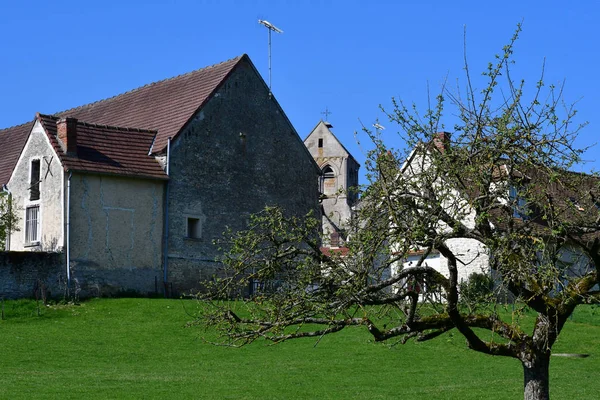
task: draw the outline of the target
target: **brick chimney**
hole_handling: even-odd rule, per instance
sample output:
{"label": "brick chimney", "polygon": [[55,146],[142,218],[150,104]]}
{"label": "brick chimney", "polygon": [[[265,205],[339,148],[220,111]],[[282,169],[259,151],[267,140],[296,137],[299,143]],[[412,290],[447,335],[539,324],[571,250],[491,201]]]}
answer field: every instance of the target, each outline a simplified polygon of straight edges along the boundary
{"label": "brick chimney", "polygon": [[450,143],[450,133],[446,132],[439,132],[434,135],[433,142],[434,146],[443,154],[448,147]]}
{"label": "brick chimney", "polygon": [[64,151],[68,154],[77,154],[77,119],[68,117],[66,118],[61,118],[56,122],[57,126],[57,135],[62,145]]}

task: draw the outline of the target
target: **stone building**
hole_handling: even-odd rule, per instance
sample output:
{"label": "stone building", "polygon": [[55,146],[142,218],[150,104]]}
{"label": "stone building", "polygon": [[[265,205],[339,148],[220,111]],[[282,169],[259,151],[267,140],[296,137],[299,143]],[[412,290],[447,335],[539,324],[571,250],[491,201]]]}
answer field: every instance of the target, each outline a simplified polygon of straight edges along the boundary
{"label": "stone building", "polygon": [[[7,249],[21,251],[65,252],[65,281],[73,279],[99,294],[107,291],[132,289],[142,292],[156,291],[155,276],[161,272],[161,247],[164,187],[168,177],[156,160],[147,153],[156,135],[155,131],[90,124],[73,119],[37,114],[27,140],[7,186],[21,223],[20,231],[11,234]],[[120,144],[125,139],[127,146]]]}
{"label": "stone building", "polygon": [[324,237],[329,239],[329,243],[323,243],[327,247],[341,247],[348,234],[349,222],[352,217],[352,208],[358,201],[358,173],[360,166],[355,159],[331,131],[333,127],[329,122],[320,121],[304,141],[307,148],[321,170],[322,174],[319,181],[320,186]]}
{"label": "stone building", "polygon": [[12,251],[59,251],[65,255],[65,276],[90,294],[105,294],[116,291],[161,292],[165,289],[180,293],[197,289],[200,281],[216,274],[218,250],[213,243],[227,228],[244,229],[249,215],[269,205],[279,205],[291,213],[304,214],[310,210],[318,211],[318,179],[320,170],[247,55],[243,55],[222,63],[141,87],[114,97],[51,115],[37,114],[33,122],[0,131],[0,182],[13,198],[12,203],[21,217],[20,230],[11,235],[6,247]]}

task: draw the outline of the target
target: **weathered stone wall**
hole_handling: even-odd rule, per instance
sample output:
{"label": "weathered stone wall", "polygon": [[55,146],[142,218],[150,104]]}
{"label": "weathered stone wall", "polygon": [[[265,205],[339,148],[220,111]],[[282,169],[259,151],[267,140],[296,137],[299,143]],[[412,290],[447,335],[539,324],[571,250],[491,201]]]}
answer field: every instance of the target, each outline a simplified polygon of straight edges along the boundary
{"label": "weathered stone wall", "polygon": [[[9,250],[18,251],[58,251],[64,246],[63,229],[63,210],[62,206],[64,173],[62,166],[47,137],[40,123],[36,122],[13,173],[12,177],[7,186],[12,195],[12,202],[15,213],[19,218],[17,226],[19,230],[11,233]],[[33,206],[39,206],[39,241],[34,243],[27,243],[26,238],[26,208]],[[39,185],[40,193],[39,200],[31,200],[31,160],[40,160],[40,181]]]}
{"label": "weathered stone wall", "polygon": [[[213,275],[218,267],[214,260],[220,254],[212,241],[220,238],[227,227],[236,230],[246,229],[249,215],[259,211],[268,205],[279,205],[291,213],[304,214],[312,209],[318,212],[318,169],[304,145],[276,102],[270,95],[264,82],[250,64],[241,63],[215,94],[173,142],[171,146],[169,204],[168,281],[173,284],[174,291],[182,293],[199,288],[198,282]],[[190,218],[197,222],[196,234],[188,232]]]}
{"label": "weathered stone wall", "polygon": [[162,240],[164,185],[162,181],[73,173],[71,180],[70,227],[70,265],[73,285],[81,289],[84,296],[106,296],[130,291],[145,295],[156,291],[159,282],[162,293]]}
{"label": "weathered stone wall", "polygon": [[137,268],[106,269],[87,264],[72,263],[72,282],[67,292],[66,258],[64,253],[31,252],[0,252],[0,298],[10,299],[43,297],[58,299],[67,298],[82,298],[106,296],[131,295],[154,295],[163,293],[161,269],[143,267]]}
{"label": "weathered stone wall", "polygon": [[352,206],[357,202],[357,192],[350,189],[358,187],[358,177],[359,165],[330,130],[331,126],[321,121],[304,141],[307,148],[322,171],[328,166],[333,170],[335,177],[331,178],[322,177],[321,189],[324,196],[322,203],[324,214],[322,224],[325,242],[332,232],[342,232],[348,229],[350,220],[352,216]]}
{"label": "weathered stone wall", "polygon": [[[58,253],[32,252],[0,252],[0,298],[8,299],[27,298],[36,298],[36,289],[43,290],[48,297],[57,298],[64,296],[66,284],[64,254]],[[38,296],[41,296],[41,291],[38,290]]]}

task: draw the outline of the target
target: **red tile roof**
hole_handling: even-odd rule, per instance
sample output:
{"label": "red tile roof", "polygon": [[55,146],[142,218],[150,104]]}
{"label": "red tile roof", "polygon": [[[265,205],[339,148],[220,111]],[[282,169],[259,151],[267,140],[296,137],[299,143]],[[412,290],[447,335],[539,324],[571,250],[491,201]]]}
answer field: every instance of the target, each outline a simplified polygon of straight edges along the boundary
{"label": "red tile roof", "polygon": [[148,154],[156,135],[156,131],[131,128],[125,128],[94,124],[77,121],[77,153],[71,154],[65,153],[57,136],[57,125],[58,117],[38,114],[37,118],[44,128],[52,145],[59,156],[65,169],[69,170],[155,179],[169,179],[154,157]]}
{"label": "red tile roof", "polygon": [[345,247],[333,248],[325,247],[321,247],[320,249],[321,253],[327,257],[332,257],[330,256],[334,255],[342,257],[346,256],[349,252],[349,248]]}
{"label": "red tile roof", "polygon": [[243,59],[249,59],[246,54],[221,63],[168,79],[149,84],[114,97],[61,112],[56,115],[63,117],[72,117],[91,123],[119,126],[136,127],[147,129],[157,130],[158,134],[153,149],[154,154],[160,152],[167,146],[168,137],[174,138],[223,81],[238,63]]}
{"label": "red tile roof", "polygon": [[8,183],[23,148],[27,140],[33,124],[32,121],[24,124],[0,130],[0,186]]}

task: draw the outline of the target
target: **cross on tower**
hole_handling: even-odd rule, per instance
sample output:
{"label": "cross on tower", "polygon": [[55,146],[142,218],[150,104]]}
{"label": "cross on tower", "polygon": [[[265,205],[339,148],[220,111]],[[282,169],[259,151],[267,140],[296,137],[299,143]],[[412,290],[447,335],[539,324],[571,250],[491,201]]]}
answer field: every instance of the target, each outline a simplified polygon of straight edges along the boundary
{"label": "cross on tower", "polygon": [[328,114],[329,116],[332,112],[331,113],[326,105],[326,108],[324,112],[321,112],[321,114],[325,115],[325,121],[329,120],[328,119]]}

